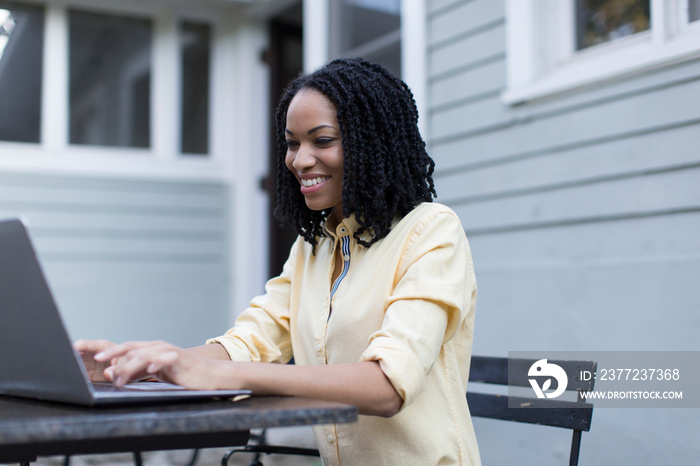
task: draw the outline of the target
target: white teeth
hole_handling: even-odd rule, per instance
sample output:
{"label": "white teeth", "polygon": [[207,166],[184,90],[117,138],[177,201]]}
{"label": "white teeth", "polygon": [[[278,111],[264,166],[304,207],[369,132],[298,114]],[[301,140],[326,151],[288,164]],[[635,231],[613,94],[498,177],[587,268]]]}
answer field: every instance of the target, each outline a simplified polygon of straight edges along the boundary
{"label": "white teeth", "polygon": [[319,177],[311,179],[301,179],[301,184],[305,187],[310,187],[322,182],[328,179],[330,177],[324,176],[326,177]]}

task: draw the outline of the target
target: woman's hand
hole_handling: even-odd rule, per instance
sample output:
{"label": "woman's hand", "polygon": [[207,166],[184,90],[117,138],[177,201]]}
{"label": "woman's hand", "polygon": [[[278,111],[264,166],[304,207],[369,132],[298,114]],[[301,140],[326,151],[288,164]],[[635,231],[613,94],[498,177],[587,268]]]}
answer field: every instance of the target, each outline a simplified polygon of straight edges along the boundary
{"label": "woman's hand", "polygon": [[92,382],[108,382],[112,380],[107,376],[110,375],[104,371],[114,363],[111,361],[99,362],[95,360],[95,355],[108,349],[115,346],[115,343],[105,340],[80,340],[74,343],[74,347],[79,353],[89,378]]}
{"label": "woman's hand", "polygon": [[403,401],[376,361],[327,365],[290,365],[231,361],[221,345],[208,345],[187,350],[161,341],[147,342],[131,342],[118,345],[108,342],[76,342],[76,348],[82,353],[87,366],[90,362],[88,355],[94,354],[95,373],[101,367],[106,380],[111,381],[117,386],[123,386],[131,380],[138,380],[150,376],[191,389],[249,389],[257,395],[288,395],[349,403],[358,406],[360,414],[391,417],[401,409]]}
{"label": "woman's hand", "polygon": [[161,341],[151,342],[130,342],[106,348],[94,356],[96,363],[110,365],[105,370],[108,379],[112,381],[116,386],[123,386],[131,380],[136,380],[150,376],[154,376],[162,381],[173,383],[191,389],[219,389],[216,376],[223,369],[221,365],[227,362],[200,356],[192,352]]}

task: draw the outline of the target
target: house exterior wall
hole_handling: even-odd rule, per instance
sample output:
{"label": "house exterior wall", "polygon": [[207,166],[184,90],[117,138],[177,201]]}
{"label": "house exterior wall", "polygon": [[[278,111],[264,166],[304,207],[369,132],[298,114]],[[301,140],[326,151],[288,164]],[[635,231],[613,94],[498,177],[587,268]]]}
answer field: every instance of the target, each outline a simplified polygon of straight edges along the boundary
{"label": "house exterior wall", "polygon": [[[150,149],[110,148],[68,144],[66,30],[62,22],[64,3],[41,2],[46,8],[43,128],[40,144],[0,141],[0,218],[21,217],[27,220],[41,262],[72,338],[105,338],[117,341],[159,338],[183,346],[202,345],[206,338],[224,333],[253,296],[262,292],[267,273],[267,197],[259,184],[267,169],[267,68],[259,59],[267,38],[264,25],[247,14],[248,4],[230,2],[148,1],[127,4],[102,0],[68,1],[67,6],[119,15],[151,18],[154,22],[154,82],[152,86],[153,134]],[[178,100],[177,73],[177,37],[169,22],[177,14],[212,23],[210,133],[208,156],[179,154]]]}
{"label": "house exterior wall", "polygon": [[141,339],[163,339],[185,345],[196,345],[225,328],[228,322],[229,280],[227,244],[229,226],[228,187],[220,183],[194,183],[9,173],[0,173],[0,218],[19,217],[26,222],[42,265],[72,338]]}
{"label": "house exterior wall", "polygon": [[[695,283],[700,275],[700,170],[700,59],[664,67],[556,96],[511,106],[504,103],[501,96],[507,84],[505,27],[508,20],[503,0],[432,0],[427,7],[428,148],[436,163],[437,200],[451,206],[460,215],[472,247],[479,289],[474,354],[501,355],[520,350],[697,350],[699,290]],[[598,409],[594,412],[592,430],[583,436],[581,464],[691,464],[700,452],[692,440],[691,415],[677,410]],[[476,419],[476,428],[484,464],[562,464],[568,456],[569,432]]]}

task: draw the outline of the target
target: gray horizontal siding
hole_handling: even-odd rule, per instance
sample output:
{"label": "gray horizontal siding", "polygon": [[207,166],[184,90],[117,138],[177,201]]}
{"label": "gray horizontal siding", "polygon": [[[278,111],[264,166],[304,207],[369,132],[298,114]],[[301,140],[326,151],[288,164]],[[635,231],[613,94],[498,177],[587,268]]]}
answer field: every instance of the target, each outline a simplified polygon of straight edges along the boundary
{"label": "gray horizontal siding", "polygon": [[429,15],[442,14],[447,10],[448,10],[460,7],[460,6],[474,0],[432,0],[427,2],[427,6]]}
{"label": "gray horizontal siding", "polygon": [[459,36],[449,41],[429,46],[428,67],[428,80],[444,79],[450,76],[473,69],[498,58],[502,58],[505,45],[505,34],[503,21],[480,28],[472,34]]}
{"label": "gray horizontal siding", "polygon": [[452,206],[462,219],[466,230],[473,235],[517,229],[540,228],[562,224],[587,223],[639,217],[700,211],[700,166],[692,170],[677,171],[654,175],[615,180],[544,192],[529,193],[511,197],[460,203]]}
{"label": "gray horizontal siding", "polygon": [[[700,152],[695,149],[700,129],[700,109],[689,96],[700,95],[700,72],[697,78],[684,77],[671,86],[654,85],[619,98],[599,101],[597,105],[572,107],[568,110],[522,116],[517,114],[519,109],[509,109],[498,102],[481,101],[436,114],[432,120],[445,125],[431,125],[433,137],[432,151],[438,166],[437,185],[445,203],[466,206],[462,211],[480,216],[481,209],[491,210],[490,218],[502,214],[502,223],[527,224],[522,212],[515,217],[510,213],[512,208],[526,208],[532,222],[541,224],[540,207],[547,204],[548,192],[554,204],[578,196],[580,201],[567,206],[568,220],[577,217],[593,217],[596,210],[603,217],[618,214],[623,217],[649,210],[674,212],[700,207],[700,196],[695,196],[692,179],[698,176],[696,169],[700,161]],[[608,207],[621,197],[644,196],[651,188],[657,202],[638,202],[636,209],[611,212],[596,206],[585,207],[592,199],[609,198]],[[537,208],[513,204],[513,197],[529,198]],[[662,193],[679,191],[678,186],[685,186],[685,196],[674,198]],[[648,110],[665,108],[673,109],[667,112]],[[452,135],[446,136],[449,124],[453,128]],[[544,223],[557,220],[548,216]],[[697,63],[688,66],[700,70]],[[683,178],[680,185],[676,181],[677,176]],[[666,199],[665,205],[658,205],[661,199]]]}
{"label": "gray horizontal siding", "polygon": [[439,79],[431,80],[429,101],[431,106],[431,113],[436,114],[444,110],[469,104],[473,101],[485,99],[499,95],[505,86],[506,70],[502,54],[497,54],[493,60],[479,63],[479,65],[465,71]]}
{"label": "gray horizontal siding", "polygon": [[[674,65],[515,106],[504,105],[499,95],[506,86],[505,0],[438,1],[428,5],[428,104],[429,150],[436,163],[435,180],[439,201],[452,206],[461,219],[471,244],[479,288],[474,353],[504,355],[515,350],[696,350],[698,284],[700,273],[700,133],[700,60]],[[698,453],[668,445],[692,444],[692,423],[669,410],[658,410],[648,418],[648,424],[674,426],[648,442],[631,440],[644,437],[643,428],[626,417],[612,419],[601,412],[590,435],[584,436],[581,460],[589,464],[622,463],[647,464],[656,451],[675,450],[677,463],[692,463]],[[567,456],[570,439],[538,432],[536,436],[548,439],[544,450],[533,447],[519,428],[510,433],[504,450],[502,426],[493,427],[475,420],[483,464],[510,464],[503,456],[517,457],[518,464],[557,465]],[[630,433],[610,454],[609,438],[619,439],[621,430]]]}
{"label": "gray horizontal siding", "polygon": [[431,30],[428,43],[431,48],[435,48],[442,44],[454,42],[460,38],[474,35],[484,30],[491,29],[495,25],[502,25],[504,20],[504,1],[492,1],[488,2],[468,0],[459,2],[435,2],[429,10]]}
{"label": "gray horizontal siding", "polygon": [[[664,260],[608,262],[580,267],[487,268],[476,271],[480,289],[479,303],[476,316],[475,343],[477,354],[492,354],[499,350],[506,356],[508,351],[529,350],[547,352],[565,349],[573,351],[666,351],[671,350],[696,351],[697,317],[697,304],[700,294],[697,279],[700,274],[700,260]],[[626,464],[629,459],[635,464],[665,464],[648,462],[648,455],[680,442],[685,446],[676,451],[679,460],[673,464],[692,464],[697,456],[693,442],[692,420],[686,418],[677,410],[657,410],[651,418],[653,423],[661,422],[672,427],[635,449],[635,435],[622,438],[614,449],[605,450],[606,438],[619,438],[621,432],[643,432],[642,428],[629,415],[612,417],[610,411],[601,408],[594,419],[591,432],[583,437],[580,457],[593,464]],[[516,464],[557,466],[566,456],[556,456],[557,448],[566,451],[571,438],[552,441],[545,450],[534,450],[515,436],[509,439],[508,449],[519,452],[522,459]],[[502,464],[491,460],[504,447],[503,435],[487,438],[477,429],[483,464]],[[541,430],[540,435],[552,440],[547,431]],[[471,244],[476,251],[479,244]]]}
{"label": "gray horizontal siding", "polygon": [[227,189],[221,185],[107,180],[43,176],[0,174],[0,218],[19,216],[25,218],[34,237],[38,253],[47,260],[64,261],[120,261],[147,262],[152,261],[185,262],[198,261],[221,263],[226,260],[220,253],[226,250],[227,212]]}
{"label": "gray horizontal siding", "polygon": [[459,168],[438,171],[439,188],[442,199],[451,203],[457,203],[471,199],[494,197],[510,197],[534,191],[544,191],[571,188],[581,185],[654,174],[665,171],[692,168],[699,162],[697,154],[687,149],[697,141],[698,129],[696,125],[686,125],[659,132],[649,132],[632,138],[614,139],[596,144],[593,150],[589,145],[572,146],[566,150],[540,153],[531,157],[513,158],[509,160],[497,160],[492,163],[465,165]]}
{"label": "gray horizontal siding", "polygon": [[[523,157],[532,157],[583,146],[594,146],[617,139],[632,140],[650,133],[660,133],[684,126],[693,126],[699,123],[698,106],[693,97],[697,95],[700,78],[700,61],[665,69],[628,80],[629,88],[620,84],[521,107],[505,108],[497,98],[491,99],[491,105],[501,108],[490,112],[503,112],[502,120],[488,126],[480,124],[477,113],[470,111],[468,103],[458,110],[466,116],[464,120],[452,122],[450,132],[443,127],[437,137],[431,133],[431,154],[438,162],[438,168],[453,169],[481,162],[493,164]],[[443,103],[435,108],[431,107],[431,121],[444,119],[442,114]],[[454,106],[448,109],[454,115]]]}
{"label": "gray horizontal siding", "polygon": [[562,269],[581,270],[591,267],[602,268],[608,265],[643,263],[651,265],[667,261],[675,263],[697,261],[700,257],[700,237],[696,229],[700,219],[700,210],[682,215],[671,215],[655,217],[640,217],[608,222],[603,229],[597,224],[562,225],[551,228],[507,231],[497,234],[470,236],[475,256],[489,258],[489,263],[478,263],[481,272],[495,272],[501,270],[510,270],[523,272],[536,269],[554,271]]}
{"label": "gray horizontal siding", "polygon": [[141,340],[163,340],[184,346],[202,345],[206,338],[222,334],[229,326],[228,301],[229,278],[220,267],[201,263],[173,265],[173,263],[157,262],[144,263],[111,261],[107,262],[90,262],[44,261],[44,269],[72,338],[104,338],[116,341]]}
{"label": "gray horizontal siding", "polygon": [[[564,110],[560,108],[555,112],[537,112],[535,108],[507,108],[496,98],[492,99],[488,126],[482,123],[470,105],[451,111],[454,120],[449,129],[443,127],[438,134],[432,134],[431,145],[433,157],[443,162],[441,168],[454,168],[460,165],[483,161],[556,151],[584,145],[593,145],[615,139],[634,138],[649,132],[659,132],[682,126],[700,124],[700,108],[690,96],[697,95],[700,90],[700,74],[694,77],[676,81],[674,86],[654,86],[613,99],[609,98],[585,106],[577,105]],[[688,66],[700,71],[700,63],[694,63]],[[440,121],[440,112],[431,115],[432,119]],[[460,120],[455,112],[460,112],[465,117]],[[492,115],[501,117],[494,121]],[[454,157],[457,152],[461,157]]]}
{"label": "gray horizontal siding", "polygon": [[228,326],[229,264],[228,186],[218,183],[169,181],[0,173],[0,218],[19,217],[25,219],[49,282],[73,338],[106,338],[120,341],[130,339],[165,339],[181,345],[201,344],[205,338],[223,333]]}

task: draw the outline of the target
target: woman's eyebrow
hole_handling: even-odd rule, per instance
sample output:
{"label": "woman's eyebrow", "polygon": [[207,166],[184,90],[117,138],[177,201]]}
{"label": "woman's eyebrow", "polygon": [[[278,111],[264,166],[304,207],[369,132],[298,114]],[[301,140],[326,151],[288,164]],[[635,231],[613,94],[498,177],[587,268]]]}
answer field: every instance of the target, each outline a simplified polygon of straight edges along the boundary
{"label": "woman's eyebrow", "polygon": [[[320,125],[311,129],[307,131],[307,134],[312,134],[317,131],[324,128],[329,128],[336,129],[333,125],[329,125],[323,124],[325,125]],[[285,133],[286,133],[293,136],[294,134],[291,130],[287,129],[285,129]]]}
{"label": "woman's eyebrow", "polygon": [[324,125],[320,125],[311,129],[306,133],[309,134],[309,135],[321,129],[326,128],[330,128],[335,129],[335,127],[331,125],[325,124]]}

